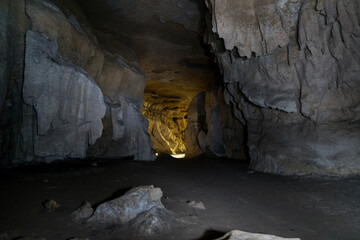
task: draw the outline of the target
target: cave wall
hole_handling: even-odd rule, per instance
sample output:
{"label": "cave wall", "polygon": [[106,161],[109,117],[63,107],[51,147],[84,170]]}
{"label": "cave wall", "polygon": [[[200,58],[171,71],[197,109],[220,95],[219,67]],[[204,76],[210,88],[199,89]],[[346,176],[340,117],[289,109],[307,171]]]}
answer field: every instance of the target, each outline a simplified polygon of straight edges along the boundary
{"label": "cave wall", "polygon": [[204,39],[211,45],[224,77],[224,95],[227,103],[235,106],[235,117],[246,125],[251,164],[254,169],[267,172],[287,174],[315,173],[326,173],[345,174],[360,172],[360,74],[360,51],[359,2],[355,0],[333,0],[329,1],[317,0],[270,1],[222,0],[206,0],[209,11],[207,18],[208,29]]}
{"label": "cave wall", "polygon": [[246,150],[244,146],[244,127],[242,123],[235,118],[232,106],[226,104],[223,94],[223,89],[218,86],[214,86],[205,92],[199,93],[191,102],[187,110],[187,124],[185,134],[186,158],[192,158],[204,154],[208,157],[213,157],[246,160]]}
{"label": "cave wall", "polygon": [[[23,1],[3,1],[0,15],[2,19],[0,45],[2,52],[7,54],[0,60],[1,86],[8,92],[1,95],[1,103],[5,102],[1,116],[1,164],[13,164],[18,162],[38,160],[49,161],[71,157],[117,157],[132,156],[136,159],[151,160],[155,157],[151,145],[151,140],[147,132],[148,123],[141,113],[145,83],[144,71],[135,63],[130,63],[119,54],[122,51],[108,51],[98,43],[97,38],[82,16],[76,15],[83,21],[78,23],[77,17],[67,9],[77,9],[77,14],[82,12],[70,1],[55,1],[58,5],[46,0],[35,0]],[[113,152],[112,145],[116,145],[121,151]],[[92,149],[87,152],[89,144],[95,144]],[[101,151],[96,147],[102,145]],[[111,135],[103,137],[104,133]]]}

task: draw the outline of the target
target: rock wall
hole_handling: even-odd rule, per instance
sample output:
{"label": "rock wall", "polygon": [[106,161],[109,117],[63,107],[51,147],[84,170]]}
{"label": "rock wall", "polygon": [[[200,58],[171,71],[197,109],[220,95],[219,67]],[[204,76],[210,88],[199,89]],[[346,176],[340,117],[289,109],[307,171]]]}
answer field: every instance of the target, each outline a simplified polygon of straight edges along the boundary
{"label": "rock wall", "polygon": [[[9,164],[18,162],[31,160],[33,131],[33,119],[34,112],[32,108],[24,104],[22,100],[22,88],[24,76],[24,68],[25,36],[28,26],[28,22],[25,13],[25,0],[12,0],[10,1],[1,1],[1,6],[0,10],[1,22],[0,53],[1,51],[0,70],[1,75],[0,79],[1,91],[0,97],[1,101],[0,126],[0,164]],[[25,154],[26,151],[30,154]]]}
{"label": "rock wall", "polygon": [[227,103],[232,104],[235,108],[235,116],[247,126],[248,144],[252,167],[257,170],[275,173],[290,174],[313,173],[326,173],[345,174],[360,172],[360,103],[360,61],[360,48],[359,3],[355,0],[342,1],[338,0],[325,1],[321,0],[271,0],[267,1],[225,0],[206,0],[209,10],[208,23],[209,29],[205,37],[216,55],[223,74],[225,87],[224,94]]}
{"label": "rock wall", "polygon": [[23,94],[24,102],[34,108],[36,113],[37,129],[34,141],[34,155],[39,158],[45,158],[47,161],[55,159],[62,159],[66,157],[78,157],[82,158],[86,156],[87,145],[94,143],[102,134],[103,127],[102,120],[105,114],[106,108],[101,90],[90,76],[86,72],[72,64],[67,63],[62,60],[58,54],[58,46],[56,41],[49,39],[45,33],[41,33],[29,30],[26,37],[25,70],[25,75],[23,89]]}
{"label": "rock wall", "polygon": [[[1,123],[4,129],[11,127],[8,131],[2,129],[0,134],[1,154],[5,156],[1,164],[10,164],[23,161],[63,159],[69,157],[101,156],[105,155],[112,157],[134,156],[135,159],[148,160],[154,159],[150,138],[147,132],[147,123],[140,110],[143,100],[143,92],[145,85],[145,78],[142,70],[130,65],[116,52],[108,52],[98,43],[97,38],[85,22],[79,23],[74,15],[67,8],[75,9],[76,5],[57,5],[47,0],[35,0],[17,1],[5,1],[0,16],[6,20],[0,27],[8,34],[5,39],[2,34],[0,38],[0,48],[6,48],[6,59],[0,59],[0,73],[5,76],[1,81],[1,86],[6,86],[9,97],[1,115]],[[105,146],[102,152],[92,150],[87,152],[88,145],[96,143]],[[115,144],[122,154],[116,156],[106,145]],[[101,137],[104,133],[111,133],[112,137]],[[2,92],[0,104],[5,98]],[[61,1],[54,1],[58,4],[65,4]],[[106,128],[103,132],[103,121]],[[5,41],[8,38],[14,41]],[[5,9],[12,12],[8,14]],[[26,46],[24,50],[26,34]]]}
{"label": "rock wall", "polygon": [[233,114],[232,107],[226,104],[224,100],[221,88],[214,87],[206,92],[199,93],[192,101],[187,110],[187,115],[188,123],[185,132],[186,157],[189,158],[195,157],[204,153],[211,157],[225,157],[233,159],[245,159],[244,138],[243,125],[237,120]]}

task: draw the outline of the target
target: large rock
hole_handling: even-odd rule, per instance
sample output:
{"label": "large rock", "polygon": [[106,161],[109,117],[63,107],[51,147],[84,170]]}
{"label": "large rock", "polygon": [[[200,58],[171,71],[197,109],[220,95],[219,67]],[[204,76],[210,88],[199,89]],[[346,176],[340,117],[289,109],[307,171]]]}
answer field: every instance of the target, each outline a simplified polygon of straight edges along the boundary
{"label": "large rock", "polygon": [[26,39],[25,77],[23,89],[23,95],[25,103],[35,108],[37,120],[37,134],[35,138],[34,151],[36,157],[55,159],[61,159],[67,157],[85,157],[88,144],[94,144],[97,138],[101,136],[103,128],[101,119],[104,117],[106,108],[101,90],[95,83],[93,79],[85,72],[71,64],[64,62],[58,54],[58,46],[56,41],[49,39],[46,34],[32,31],[28,31]]}
{"label": "large rock", "polygon": [[272,235],[264,234],[251,233],[237,230],[234,230],[226,234],[222,237],[215,240],[287,240],[301,240],[298,238],[284,238]]}
{"label": "large rock", "polygon": [[360,52],[359,4],[356,0],[340,1],[317,1],[313,0],[301,1],[243,1],[228,0],[224,1],[210,0],[206,2],[212,14],[211,28],[206,37],[216,55],[224,76],[225,88],[224,95],[227,102],[235,107],[235,116],[247,126],[248,146],[253,168],[262,171],[287,174],[312,173],[325,173],[346,174],[360,172],[360,164],[358,160],[360,145],[359,110],[360,96],[359,60]]}
{"label": "large rock", "polygon": [[188,124],[185,132],[186,156],[189,158],[205,153],[213,157],[224,157],[236,159],[245,159],[245,152],[243,144],[243,129],[244,127],[240,121],[236,119],[233,113],[232,107],[225,104],[223,97],[221,88],[215,87],[206,92],[200,93],[193,99],[188,109]]}
{"label": "large rock", "polygon": [[141,213],[149,211],[154,208],[164,208],[161,202],[162,192],[160,188],[155,188],[151,185],[152,186],[142,186],[134,188],[128,191],[122,196],[113,200],[100,204],[96,209],[89,221],[94,223],[111,224],[123,224],[128,222],[136,217]]}

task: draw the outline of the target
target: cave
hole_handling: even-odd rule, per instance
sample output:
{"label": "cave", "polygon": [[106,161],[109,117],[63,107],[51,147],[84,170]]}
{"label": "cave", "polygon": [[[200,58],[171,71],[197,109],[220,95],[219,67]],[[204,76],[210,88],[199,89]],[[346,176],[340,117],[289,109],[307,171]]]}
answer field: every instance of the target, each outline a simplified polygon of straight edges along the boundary
{"label": "cave", "polygon": [[2,195],[0,202],[0,240],[28,239],[73,240],[169,239],[230,240],[253,239],[360,239],[360,105],[360,4],[357,0],[33,0],[0,0],[0,188]]}

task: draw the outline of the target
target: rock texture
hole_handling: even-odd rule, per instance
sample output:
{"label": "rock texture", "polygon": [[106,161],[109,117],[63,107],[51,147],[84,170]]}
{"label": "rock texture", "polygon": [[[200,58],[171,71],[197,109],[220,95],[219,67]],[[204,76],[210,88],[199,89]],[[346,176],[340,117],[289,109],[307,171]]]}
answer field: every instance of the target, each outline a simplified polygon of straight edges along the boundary
{"label": "rock texture", "polygon": [[85,220],[89,219],[94,212],[94,210],[89,202],[86,202],[82,204],[79,209],[78,209],[72,213],[72,216],[74,220]]}
{"label": "rock texture", "polygon": [[232,107],[225,104],[223,97],[221,88],[215,87],[204,93],[199,93],[193,100],[189,106],[188,111],[188,124],[185,131],[186,157],[191,158],[204,153],[212,157],[226,157],[234,159],[245,159],[244,138],[243,126],[240,121],[236,119],[232,111]]}
{"label": "rock texture", "polygon": [[122,196],[113,200],[100,204],[95,210],[93,215],[89,218],[88,222],[94,224],[100,224],[120,226],[126,226],[131,231],[132,236],[143,237],[147,237],[167,231],[170,229],[175,220],[175,216],[165,208],[161,202],[162,192],[160,188],[155,188],[152,186],[141,186],[133,188],[128,191]]}
{"label": "rock texture", "polygon": [[279,237],[272,235],[262,234],[252,233],[236,230],[234,230],[226,234],[222,237],[215,240],[284,240],[288,239],[295,240],[301,240],[298,238],[285,238]]}
{"label": "rock texture", "polygon": [[164,208],[161,202],[162,192],[160,188],[154,188],[154,186],[141,186],[132,189],[128,191],[122,196],[113,200],[103,203],[98,206],[89,220],[91,222],[95,222],[107,224],[120,224],[128,222],[133,219],[139,214],[143,212],[148,211],[153,208],[158,208],[156,207]]}
{"label": "rock texture", "polygon": [[58,55],[58,46],[55,40],[50,40],[46,34],[32,31],[28,31],[26,39],[25,76],[23,90],[23,95],[25,103],[34,107],[36,112],[37,124],[37,131],[34,143],[34,154],[38,157],[52,159],[61,159],[65,157],[85,157],[88,144],[94,144],[97,138],[101,136],[103,128],[101,119],[104,117],[106,108],[101,90],[87,73],[70,64],[66,64]]}
{"label": "rock texture", "polygon": [[[0,15],[3,20],[1,26],[0,48],[6,49],[0,60],[1,87],[0,104],[4,106],[0,121],[1,127],[0,138],[2,165],[25,161],[40,160],[48,161],[70,157],[100,156],[113,157],[133,156],[137,160],[152,160],[155,156],[152,150],[151,140],[147,132],[148,123],[141,113],[145,83],[144,72],[134,59],[125,60],[120,53],[131,56],[124,51],[117,49],[118,44],[107,52],[99,43],[94,33],[86,24],[86,20],[75,2],[65,1],[54,1],[59,5],[47,0],[32,0],[26,1],[17,0],[13,1],[3,1]],[[88,144],[97,144],[87,152]],[[109,38],[104,34],[99,34],[104,38]],[[25,41],[26,34],[26,53],[24,49]]]}
{"label": "rock texture", "polygon": [[342,1],[338,0],[326,1],[304,0],[286,1],[266,1],[208,0],[207,5],[210,11],[208,24],[210,28],[205,37],[216,55],[224,77],[225,88],[224,93],[226,102],[235,106],[235,117],[246,125],[248,138],[248,146],[253,168],[261,171],[286,174],[313,173],[326,173],[345,174],[360,172],[360,163],[358,159],[360,155],[359,106],[360,100],[359,61],[360,51],[359,2],[354,0]]}

